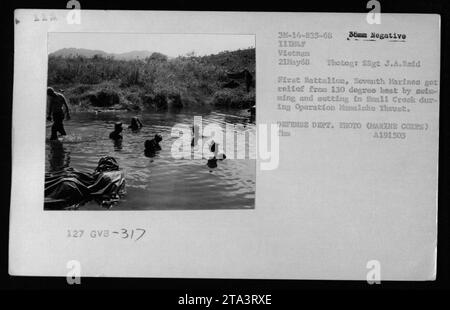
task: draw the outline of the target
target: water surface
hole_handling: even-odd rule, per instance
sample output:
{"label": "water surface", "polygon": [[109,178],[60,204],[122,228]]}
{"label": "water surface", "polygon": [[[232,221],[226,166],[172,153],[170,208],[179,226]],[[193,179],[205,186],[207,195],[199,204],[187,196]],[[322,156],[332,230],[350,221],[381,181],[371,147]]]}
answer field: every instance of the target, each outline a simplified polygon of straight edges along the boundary
{"label": "water surface", "polygon": [[[221,209],[254,208],[255,186],[255,124],[250,121],[247,110],[201,111],[161,112],[152,112],[137,114],[125,112],[80,112],[71,114],[71,120],[64,123],[68,136],[62,138],[60,143],[46,141],[46,171],[54,171],[64,167],[72,167],[80,171],[93,172],[101,156],[114,156],[125,174],[127,194],[112,210],[189,209]],[[171,152],[172,143],[178,138],[171,136],[172,127],[176,124],[193,125],[194,116],[203,116],[203,127],[210,123],[224,127],[228,123],[233,129],[236,140],[245,141],[245,147],[236,147],[235,157],[247,159],[228,159],[217,162],[217,168],[208,168],[206,159],[173,159]],[[163,139],[160,144],[162,149],[151,158],[144,156],[144,140],[152,138],[157,132]],[[117,121],[123,122],[123,142],[116,143],[108,137]],[[145,126],[139,132],[132,132],[128,127],[132,116],[138,116]],[[92,202],[80,207],[80,210],[103,209],[95,203]],[[219,150],[231,157],[227,152],[227,146],[234,141],[226,141],[225,145],[219,145]],[[51,122],[47,122],[47,139],[50,135]],[[205,143],[209,137],[204,137]]]}

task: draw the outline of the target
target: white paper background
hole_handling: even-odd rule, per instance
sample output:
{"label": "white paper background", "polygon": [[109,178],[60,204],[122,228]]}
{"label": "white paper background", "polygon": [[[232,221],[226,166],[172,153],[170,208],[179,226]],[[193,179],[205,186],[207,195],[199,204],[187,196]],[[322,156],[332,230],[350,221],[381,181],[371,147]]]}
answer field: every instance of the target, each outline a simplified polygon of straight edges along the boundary
{"label": "white paper background", "polygon": [[[438,15],[422,15],[382,14],[382,25],[368,25],[364,14],[171,12],[83,11],[81,25],[67,25],[65,18],[67,11],[55,11],[58,21],[34,22],[34,15],[51,11],[18,10],[16,14],[15,37],[15,64],[13,118],[13,168],[10,237],[10,274],[65,276],[67,260],[81,261],[82,276],[178,277],[320,279],[366,279],[368,260],[380,260],[382,280],[429,280],[435,278],[437,192],[438,104],[418,105],[408,115],[400,117],[393,113],[389,114],[289,113],[275,110],[277,75],[359,77],[389,77],[392,73],[365,69],[353,71],[319,65],[281,69],[277,64],[277,35],[279,31],[331,31],[335,35],[332,43],[321,40],[307,42],[312,62],[319,63],[322,58],[368,58],[421,59],[423,67],[417,70],[406,70],[404,78],[439,79],[440,20]],[[417,134],[411,132],[405,141],[374,140],[367,132],[327,131],[308,129],[294,131],[292,137],[281,139],[281,155],[279,169],[271,171],[257,171],[256,210],[178,211],[147,211],[75,212],[43,210],[45,147],[45,113],[47,73],[47,32],[85,32],[256,34],[257,123],[273,123],[279,120],[419,121],[432,124],[428,131]],[[147,235],[139,242],[117,239],[66,238],[68,229],[100,230],[105,229],[116,230],[122,228],[147,228]],[[344,40],[351,30],[406,33],[408,37],[405,44],[389,45],[385,42],[348,43]]]}

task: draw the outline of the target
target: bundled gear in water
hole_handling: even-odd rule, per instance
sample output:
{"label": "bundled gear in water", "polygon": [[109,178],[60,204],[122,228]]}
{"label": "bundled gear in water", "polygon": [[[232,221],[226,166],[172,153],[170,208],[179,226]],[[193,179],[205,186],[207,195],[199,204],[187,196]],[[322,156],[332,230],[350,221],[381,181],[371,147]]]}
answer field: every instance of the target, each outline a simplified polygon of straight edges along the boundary
{"label": "bundled gear in water", "polygon": [[103,207],[109,208],[121,198],[125,193],[125,180],[123,172],[120,170],[116,160],[112,157],[102,157],[99,161],[95,171],[91,173],[80,172],[72,168],[65,168],[59,171],[47,173],[45,175],[45,192],[44,209],[75,209],[84,204],[90,201],[95,201]]}

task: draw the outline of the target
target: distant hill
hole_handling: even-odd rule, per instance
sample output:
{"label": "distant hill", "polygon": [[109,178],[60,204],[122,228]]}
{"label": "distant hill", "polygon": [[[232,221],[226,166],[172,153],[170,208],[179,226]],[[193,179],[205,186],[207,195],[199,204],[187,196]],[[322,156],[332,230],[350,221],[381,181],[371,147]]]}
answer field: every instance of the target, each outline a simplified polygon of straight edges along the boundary
{"label": "distant hill", "polygon": [[66,57],[64,58],[79,56],[90,58],[94,57],[95,55],[99,55],[103,57],[111,57],[118,60],[127,60],[144,59],[151,56],[154,53],[149,51],[144,50],[140,51],[134,51],[123,53],[107,53],[101,50],[94,50],[79,48],[63,48],[52,53],[48,56],[62,57]]}
{"label": "distant hill", "polygon": [[141,51],[134,51],[123,53],[117,54],[113,54],[113,57],[117,59],[124,60],[140,59],[144,59],[151,56],[154,53],[152,52],[144,50],[143,50]]}

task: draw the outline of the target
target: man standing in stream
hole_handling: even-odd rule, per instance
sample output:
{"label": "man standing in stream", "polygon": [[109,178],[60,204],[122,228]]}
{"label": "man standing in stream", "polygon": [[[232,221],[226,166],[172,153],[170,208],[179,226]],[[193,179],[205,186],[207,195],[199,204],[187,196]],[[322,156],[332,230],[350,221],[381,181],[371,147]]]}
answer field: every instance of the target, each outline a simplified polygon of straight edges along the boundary
{"label": "man standing in stream", "polygon": [[57,140],[57,135],[58,131],[61,135],[66,135],[63,123],[64,117],[63,106],[65,109],[66,120],[70,120],[69,110],[66,99],[61,93],[56,93],[52,87],[48,87],[47,92],[49,105],[47,111],[47,120],[51,121],[53,116],[53,124],[51,130],[51,135],[50,140]]}

